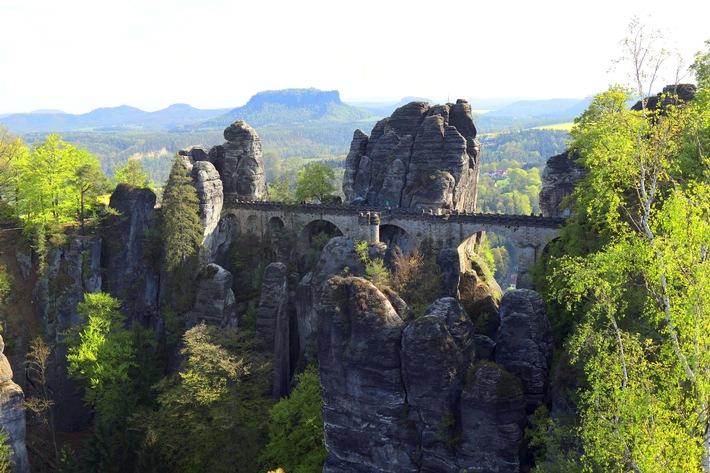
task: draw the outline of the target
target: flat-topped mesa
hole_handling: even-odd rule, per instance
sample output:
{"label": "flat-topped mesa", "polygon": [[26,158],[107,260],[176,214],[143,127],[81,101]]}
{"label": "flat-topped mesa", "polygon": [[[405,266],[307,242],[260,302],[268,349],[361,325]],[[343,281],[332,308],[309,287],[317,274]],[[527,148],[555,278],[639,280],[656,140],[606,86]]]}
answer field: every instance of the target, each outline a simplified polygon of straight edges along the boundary
{"label": "flat-topped mesa", "polygon": [[380,120],[374,127],[370,136],[359,130],[355,131],[346,163],[343,186],[346,204],[397,208],[428,209],[448,209],[474,212],[476,206],[480,148],[470,106],[465,100],[459,99],[456,103],[430,106],[427,102],[411,102],[395,110],[391,117]]}

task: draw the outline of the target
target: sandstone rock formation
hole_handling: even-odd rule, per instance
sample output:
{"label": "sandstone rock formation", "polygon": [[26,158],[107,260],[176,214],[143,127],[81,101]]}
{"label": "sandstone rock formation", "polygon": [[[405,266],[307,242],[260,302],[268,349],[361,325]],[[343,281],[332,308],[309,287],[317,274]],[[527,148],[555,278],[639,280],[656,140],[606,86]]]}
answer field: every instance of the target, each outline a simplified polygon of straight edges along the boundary
{"label": "sandstone rock formation", "polygon": [[543,401],[547,391],[547,381],[552,359],[552,329],[546,314],[545,304],[539,293],[525,289],[507,291],[501,302],[500,311],[500,325],[496,338],[496,348],[495,361],[522,380],[525,397],[526,409],[530,415],[539,403]]}
{"label": "sandstone rock formation", "polygon": [[580,157],[577,154],[567,151],[549,158],[541,175],[541,180],[542,186],[539,195],[539,205],[542,212],[545,217],[550,217],[569,216],[569,208],[561,208],[561,202],[567,197],[571,195],[577,183],[585,177],[588,173],[588,169],[575,161]]}
{"label": "sandstone rock formation", "polygon": [[152,190],[145,188],[136,188],[120,183],[110,198],[109,206],[119,212],[109,223],[101,249],[101,266],[105,268],[107,277],[103,279],[103,290],[122,301],[121,312],[129,319],[154,328],[159,323],[157,316],[159,305],[159,258],[161,250],[155,234],[156,226],[154,211],[156,196]]}
{"label": "sandstone rock formation", "polygon": [[262,342],[262,348],[274,354],[274,373],[272,387],[272,395],[276,400],[288,395],[291,378],[291,365],[290,361],[291,349],[291,334],[295,327],[291,327],[291,309],[287,266],[279,261],[268,265],[264,273],[262,285],[262,294],[256,321],[256,333]]}
{"label": "sandstone rock formation", "polygon": [[318,326],[318,313],[321,303],[321,296],[325,290],[329,279],[334,276],[344,274],[345,270],[351,275],[360,276],[364,274],[364,268],[357,258],[353,240],[346,237],[335,237],[328,242],[324,248],[318,263],[314,271],[305,275],[298,285],[296,292],[296,299],[295,303],[298,322],[299,346],[300,353],[307,354],[316,347]]}
{"label": "sandstone rock formation", "polygon": [[[434,302],[422,316],[412,321],[403,320],[387,296],[361,277],[333,277],[323,294],[319,308],[318,342],[326,445],[329,455],[323,470],[327,473],[348,472],[383,473],[388,472],[521,472],[524,455],[523,435],[526,419],[526,394],[534,398],[530,372],[537,373],[538,364],[525,371],[520,363],[530,351],[530,358],[537,360],[545,342],[538,327],[545,326],[533,291],[521,291],[506,304],[506,324],[501,326],[502,345],[513,354],[503,360],[521,374],[516,374],[500,364],[478,359],[473,323],[455,297],[444,297]],[[526,331],[520,328],[523,319],[534,326]]]}
{"label": "sandstone rock formation", "polygon": [[461,469],[448,471],[466,471],[472,473],[505,473],[521,471],[525,415],[523,390],[519,379],[496,364],[483,361],[471,367],[469,379],[461,395],[460,417],[461,423],[461,436],[456,448]]}
{"label": "sandstone rock formation", "polygon": [[4,353],[4,341],[0,335],[0,426],[9,437],[7,444],[12,448],[13,452],[11,459],[14,463],[12,473],[29,473],[30,469],[25,438],[26,430],[26,424],[23,404],[24,400],[24,394],[22,390],[12,379],[13,373],[9,363]]}
{"label": "sandstone rock formation", "polygon": [[346,204],[414,208],[440,208],[473,211],[476,205],[480,145],[476,138],[476,129],[472,118],[470,105],[464,100],[457,100],[456,104],[430,106],[427,102],[412,102],[394,111],[393,115],[378,122],[369,137],[360,130],[355,131],[347,159],[343,183]]}
{"label": "sandstone rock formation", "polygon": [[261,142],[255,130],[241,120],[235,122],[224,130],[224,137],[227,141],[223,144],[214,147],[209,151],[208,160],[213,163],[220,175],[222,180],[225,198],[245,200],[263,200],[266,196],[266,184]]}
{"label": "sandstone rock formation", "polygon": [[[399,351],[400,341],[405,324],[385,296],[368,281],[360,277],[334,278],[324,295],[319,317],[318,343],[326,446],[332,457],[324,467],[323,472],[360,471],[355,466],[372,468],[376,472],[387,464],[387,471],[416,472],[414,442],[409,437],[409,430],[401,426],[407,414],[404,409],[406,394],[401,371]],[[332,464],[337,458],[339,466]],[[344,470],[342,463],[349,465]]]}
{"label": "sandstone rock formation", "polygon": [[219,224],[224,199],[223,186],[220,176],[215,167],[210,163],[206,161],[196,161],[192,167],[191,174],[200,204],[199,212],[201,223],[204,228],[204,235],[203,244],[207,249],[207,254],[211,256],[216,248],[215,234]]}
{"label": "sandstone rock formation", "polygon": [[218,265],[211,263],[204,267],[200,272],[197,278],[197,290],[195,303],[192,315],[194,324],[201,321],[218,326],[236,325],[235,302],[235,296],[232,290],[233,277],[231,273]]}

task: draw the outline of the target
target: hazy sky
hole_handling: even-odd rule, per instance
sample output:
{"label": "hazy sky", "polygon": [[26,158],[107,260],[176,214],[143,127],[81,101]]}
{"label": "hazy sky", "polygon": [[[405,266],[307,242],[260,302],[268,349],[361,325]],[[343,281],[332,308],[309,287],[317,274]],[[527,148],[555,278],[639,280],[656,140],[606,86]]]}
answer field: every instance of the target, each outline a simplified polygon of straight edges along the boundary
{"label": "hazy sky", "polygon": [[411,95],[439,101],[478,97],[579,98],[605,90],[609,84],[626,81],[624,72],[608,73],[614,59],[622,53],[618,42],[627,35],[629,21],[636,15],[647,25],[663,29],[669,39],[667,46],[677,47],[689,63],[710,36],[707,20],[710,8],[701,1],[681,5],[665,0],[602,0],[579,2],[567,0],[436,0],[366,0],[346,2],[334,0],[122,0],[114,2],[91,0],[0,0],[0,114],[54,108],[80,114],[98,107],[129,104],[151,112],[179,102],[202,108],[239,107],[258,91],[300,87],[339,90],[343,100],[397,99]]}

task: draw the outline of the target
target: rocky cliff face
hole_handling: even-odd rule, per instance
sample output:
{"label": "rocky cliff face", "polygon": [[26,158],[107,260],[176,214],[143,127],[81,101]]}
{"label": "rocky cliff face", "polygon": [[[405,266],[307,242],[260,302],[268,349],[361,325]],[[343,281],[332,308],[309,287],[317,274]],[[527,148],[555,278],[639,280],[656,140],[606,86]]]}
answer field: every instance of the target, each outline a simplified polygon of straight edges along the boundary
{"label": "rocky cliff face", "polygon": [[476,352],[476,336],[472,320],[455,297],[440,298],[420,317],[412,321],[403,319],[387,296],[363,278],[337,276],[331,279],[322,296],[319,307],[318,348],[324,407],[325,439],[329,455],[323,470],[327,473],[348,471],[374,473],[395,472],[521,472],[525,452],[523,439],[526,420],[526,403],[537,403],[547,386],[540,382],[540,375],[548,369],[551,335],[539,294],[529,291],[510,291],[502,306],[501,323],[495,340],[508,355],[499,357],[506,365],[478,359]]}
{"label": "rocky cliff face", "polygon": [[26,429],[25,416],[23,407],[24,397],[22,389],[12,381],[13,373],[9,363],[4,353],[4,341],[0,335],[0,426],[9,437],[7,444],[12,448],[13,452],[11,459],[14,463],[12,473],[29,473],[30,469],[25,439]]}
{"label": "rocky cliff face", "polygon": [[121,311],[129,319],[154,328],[158,323],[157,316],[159,305],[160,282],[159,257],[161,251],[158,247],[154,209],[157,195],[151,190],[146,188],[135,188],[121,183],[111,196],[109,206],[119,213],[108,224],[101,251],[101,266],[105,268],[107,277],[103,279],[103,290],[122,301]]}
{"label": "rocky cliff face", "polygon": [[391,116],[380,121],[374,127],[370,136],[359,130],[355,132],[347,158],[343,184],[346,204],[416,208],[442,208],[473,211],[476,205],[480,145],[476,138],[476,129],[472,118],[470,105],[465,100],[459,100],[454,104],[430,106],[427,102],[412,102],[396,110]]}
{"label": "rocky cliff face", "polygon": [[569,216],[569,208],[561,208],[561,202],[567,197],[571,195],[577,183],[581,180],[588,174],[588,170],[576,161],[579,157],[576,153],[565,152],[549,158],[541,175],[542,187],[539,196],[539,205],[542,212],[545,217],[552,217]]}
{"label": "rocky cliff face", "polygon": [[207,197],[219,194],[217,183],[210,167],[200,164],[196,170],[192,171],[192,165],[204,161],[211,163],[218,173],[224,198],[254,201],[266,199],[266,182],[261,141],[256,131],[243,121],[239,119],[224,130],[225,143],[209,148],[201,146],[195,146],[177,152],[185,158],[186,165],[193,174],[193,179],[199,194],[202,190],[205,196],[201,201],[201,213],[211,221],[215,220],[211,215],[219,215],[217,208],[221,209],[221,203]]}
{"label": "rocky cliff face", "polygon": [[212,148],[209,153],[208,160],[213,163],[221,178],[223,185],[225,197],[243,200],[263,200],[266,196],[266,184],[261,142],[256,131],[244,122],[240,120],[235,122],[224,130],[225,143]]}

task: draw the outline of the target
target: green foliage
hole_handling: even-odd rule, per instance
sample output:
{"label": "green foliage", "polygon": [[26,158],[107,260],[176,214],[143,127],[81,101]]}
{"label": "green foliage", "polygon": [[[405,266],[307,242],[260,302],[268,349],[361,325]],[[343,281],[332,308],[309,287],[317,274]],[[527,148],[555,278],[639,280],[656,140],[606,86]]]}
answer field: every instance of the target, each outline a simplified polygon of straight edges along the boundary
{"label": "green foliage", "polygon": [[[538,198],[541,187],[540,167],[521,168],[521,163],[516,161],[503,161],[499,163],[483,167],[482,175],[479,181],[479,188],[478,207],[481,212],[488,213],[497,213],[527,215],[540,213]],[[485,169],[489,167],[488,172],[498,169],[507,170],[508,177],[504,179],[496,179],[488,175]]]}
{"label": "green foliage", "polygon": [[323,164],[314,162],[297,171],[297,182],[295,194],[296,201],[312,201],[325,202],[329,196],[331,196],[335,190],[333,182],[335,175],[333,170],[329,167]]}
{"label": "green foliage", "polygon": [[117,167],[114,176],[114,180],[116,184],[125,183],[133,187],[152,188],[154,185],[153,181],[149,179],[143,167],[141,160],[135,159],[129,159],[126,163]]}
{"label": "green foliage", "polygon": [[[573,214],[548,263],[548,296],[573,317],[567,342],[572,360],[585,376],[579,384],[577,407],[580,424],[567,432],[567,438],[578,437],[581,471],[710,471],[710,454],[708,446],[710,383],[705,375],[710,369],[708,350],[710,327],[710,263],[706,255],[710,241],[710,193],[707,149],[703,145],[710,136],[710,110],[703,101],[706,91],[701,89],[698,104],[632,111],[627,108],[628,92],[615,86],[593,100],[588,110],[577,120],[572,144],[590,173],[576,188],[572,201]],[[573,458],[575,451],[561,449],[560,458]]]}
{"label": "green foliage", "polygon": [[274,177],[268,185],[268,192],[269,200],[273,201],[290,203],[296,201],[295,195],[291,188],[291,179],[290,175],[284,173]]}
{"label": "green foliage", "polygon": [[77,307],[77,311],[83,320],[78,333],[68,337],[69,346],[67,358],[69,376],[81,382],[85,390],[84,398],[98,414],[108,420],[117,420],[125,417],[133,404],[129,401],[134,394],[130,376],[135,366],[135,351],[131,341],[131,333],[124,328],[125,317],[118,311],[120,302],[106,293],[86,294]]}
{"label": "green foliage", "polygon": [[176,156],[163,194],[161,228],[165,246],[166,271],[172,271],[188,262],[196,259],[202,240],[204,230],[199,219],[199,201],[195,189],[191,184],[191,180],[179,157]]}
{"label": "green foliage", "polygon": [[11,446],[7,443],[9,439],[9,435],[7,433],[4,428],[0,428],[0,473],[10,473],[15,462],[10,459],[14,452]]}
{"label": "green foliage", "polygon": [[12,285],[13,283],[12,278],[6,269],[5,265],[0,265],[0,306],[5,304],[7,302],[12,291]]}
{"label": "green foliage", "polygon": [[365,277],[373,283],[377,288],[382,288],[390,285],[390,276],[389,272],[385,266],[383,259],[375,258],[367,263],[365,266]]}
{"label": "green foliage", "polygon": [[283,399],[270,410],[269,439],[264,455],[266,465],[278,465],[290,473],[309,473],[321,470],[327,454],[324,444],[324,428],[322,414],[322,404],[318,368],[314,365],[309,365],[304,372],[296,376],[297,384],[289,397]]}
{"label": "green foliage", "polygon": [[443,275],[432,250],[426,246],[422,248],[417,248],[409,254],[405,255],[397,248],[394,255],[394,271],[392,277],[392,286],[414,312],[419,317],[433,302],[441,296]]}
{"label": "green foliage", "polygon": [[[271,377],[271,367],[267,355],[256,351],[253,332],[212,327],[203,324],[188,330],[183,337],[182,360],[178,372],[157,383],[157,406],[155,410],[145,410],[133,417],[132,425],[144,431],[143,454],[162,459],[163,464],[170,472],[245,472],[260,471],[256,464],[266,441],[266,426],[264,419],[271,404],[268,394]],[[138,462],[147,462],[146,458]]]}

